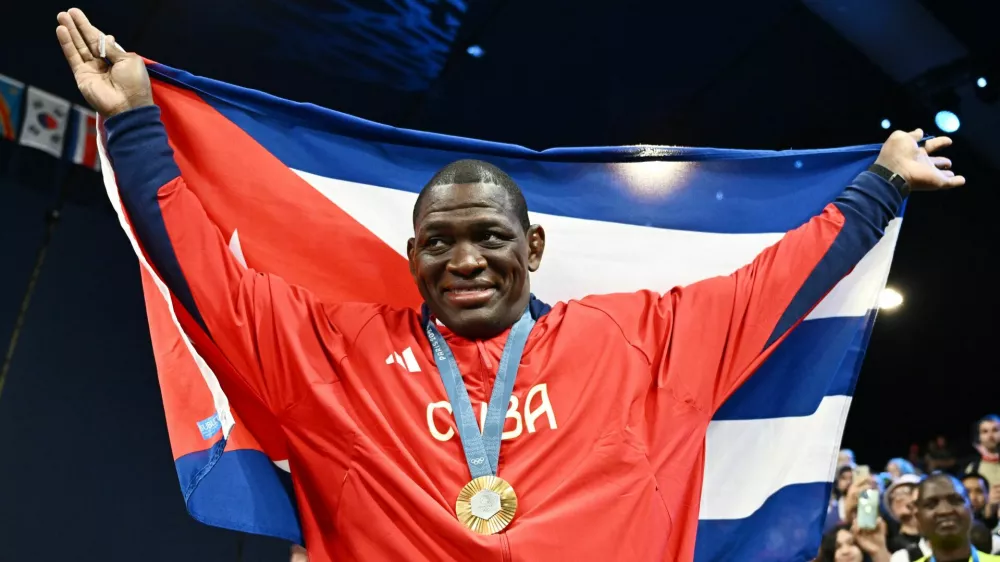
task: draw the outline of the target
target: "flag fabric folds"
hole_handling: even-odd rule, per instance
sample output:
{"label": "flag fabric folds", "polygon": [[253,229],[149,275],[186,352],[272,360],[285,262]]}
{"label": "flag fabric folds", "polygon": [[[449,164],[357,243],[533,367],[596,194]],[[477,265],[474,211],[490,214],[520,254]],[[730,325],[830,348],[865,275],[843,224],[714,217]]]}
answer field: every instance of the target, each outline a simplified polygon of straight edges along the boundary
{"label": "flag fabric folds", "polygon": [[[243,265],[280,275],[332,302],[365,301],[416,307],[420,302],[403,254],[412,231],[410,214],[419,189],[443,165],[461,158],[480,158],[500,166],[522,186],[534,222],[546,226],[547,246],[542,268],[532,278],[532,291],[548,303],[591,294],[671,287],[734,271],[789,231],[821,211],[877,155],[877,145],[812,151],[751,151],[645,146],[532,150],[523,147],[393,128],[315,106],[287,101],[148,62],[155,93],[181,172],[211,177],[218,190],[196,192]],[[901,219],[895,219],[878,245],[794,330],[753,377],[724,404],[709,427],[699,518],[695,560],[808,560],[815,555],[828,502],[842,431],[875,316],[875,304],[887,277]],[[101,146],[102,169],[110,198],[139,257],[150,329],[174,458],[187,508],[194,518],[210,525],[301,541],[292,498],[286,488],[287,453],[282,435],[272,416],[246,397],[225,395],[215,375],[231,367],[202,335],[181,330],[183,314],[135,240],[118,197],[114,174]],[[189,155],[211,153],[210,164],[192,170]]]}
{"label": "flag fabric folds", "polygon": [[20,123],[22,101],[24,96],[25,85],[21,82],[0,74],[0,137],[11,141],[15,139],[17,134],[17,129]]}

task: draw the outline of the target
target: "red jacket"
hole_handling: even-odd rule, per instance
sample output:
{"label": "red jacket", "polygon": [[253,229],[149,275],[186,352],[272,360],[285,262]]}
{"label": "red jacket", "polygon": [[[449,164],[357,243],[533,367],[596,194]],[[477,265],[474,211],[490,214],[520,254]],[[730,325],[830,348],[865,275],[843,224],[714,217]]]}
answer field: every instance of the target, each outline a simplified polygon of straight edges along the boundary
{"label": "red jacket", "polygon": [[[109,149],[126,209],[143,249],[178,301],[239,373],[220,380],[226,393],[263,404],[284,428],[304,534],[312,562],[335,560],[690,560],[693,556],[705,452],[705,432],[714,412],[757,368],[786,333],[865,255],[903,204],[901,194],[874,174],[863,173],[834,203],[732,275],[705,280],[689,286],[584,298],[551,306],[532,302],[537,323],[528,340],[508,410],[498,473],[515,487],[519,502],[516,518],[504,532],[490,536],[475,535],[457,522],[453,509],[458,492],[470,478],[444,390],[415,310],[372,304],[330,304],[274,276],[242,269],[175,165],[156,108],[145,108],[108,119]],[[487,401],[507,333],[487,341],[467,341],[442,328],[459,364],[478,414]]]}

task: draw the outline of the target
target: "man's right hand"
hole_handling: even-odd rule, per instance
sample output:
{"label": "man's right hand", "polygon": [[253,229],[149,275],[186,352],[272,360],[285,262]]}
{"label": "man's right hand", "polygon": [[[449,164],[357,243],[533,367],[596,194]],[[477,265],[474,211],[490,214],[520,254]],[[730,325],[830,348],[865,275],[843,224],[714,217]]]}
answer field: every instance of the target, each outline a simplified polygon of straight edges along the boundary
{"label": "man's right hand", "polygon": [[132,53],[127,53],[119,47],[112,36],[105,37],[105,54],[109,64],[100,58],[100,41],[103,33],[91,24],[83,12],[75,7],[57,15],[58,26],[56,33],[66,59],[74,75],[78,88],[91,107],[104,117],[110,117],[138,107],[153,105],[153,101],[150,81],[142,58]]}

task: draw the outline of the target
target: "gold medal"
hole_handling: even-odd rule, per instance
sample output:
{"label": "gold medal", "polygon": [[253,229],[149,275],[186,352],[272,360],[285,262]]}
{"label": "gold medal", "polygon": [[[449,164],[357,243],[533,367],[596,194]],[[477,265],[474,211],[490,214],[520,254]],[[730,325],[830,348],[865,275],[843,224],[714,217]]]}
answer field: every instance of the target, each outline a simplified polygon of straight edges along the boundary
{"label": "gold medal", "polygon": [[463,487],[457,499],[455,509],[458,520],[469,529],[480,534],[487,535],[494,534],[502,530],[513,520],[517,507],[517,498],[513,487],[505,480],[496,476],[489,475],[475,478]]}

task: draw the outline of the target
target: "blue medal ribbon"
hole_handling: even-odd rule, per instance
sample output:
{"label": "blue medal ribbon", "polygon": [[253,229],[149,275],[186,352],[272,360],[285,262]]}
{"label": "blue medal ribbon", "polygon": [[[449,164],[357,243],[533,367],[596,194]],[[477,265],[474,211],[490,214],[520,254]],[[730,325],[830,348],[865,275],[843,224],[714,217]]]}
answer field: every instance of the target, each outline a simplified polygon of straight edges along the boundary
{"label": "blue medal ribbon", "polygon": [[460,439],[472,478],[497,474],[501,438],[508,405],[512,393],[517,372],[528,337],[535,322],[529,310],[525,311],[511,329],[503,351],[487,410],[484,426],[481,433],[467,389],[452,351],[432,320],[428,308],[424,305],[422,314],[425,332],[432,348],[434,359],[449,398]]}

